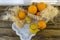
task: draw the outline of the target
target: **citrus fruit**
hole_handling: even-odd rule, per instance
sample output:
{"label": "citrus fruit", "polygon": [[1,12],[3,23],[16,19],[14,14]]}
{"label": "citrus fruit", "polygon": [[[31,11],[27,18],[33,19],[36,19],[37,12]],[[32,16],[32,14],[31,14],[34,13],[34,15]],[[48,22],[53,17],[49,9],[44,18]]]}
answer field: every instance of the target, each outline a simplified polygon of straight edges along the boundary
{"label": "citrus fruit", "polygon": [[37,7],[34,5],[30,5],[28,8],[28,12],[32,14],[36,14],[37,10]]}
{"label": "citrus fruit", "polygon": [[26,13],[24,11],[20,11],[18,15],[20,19],[24,19],[26,17]]}
{"label": "citrus fruit", "polygon": [[42,20],[40,20],[37,22],[38,28],[42,29],[42,30],[46,28],[46,22]]}
{"label": "citrus fruit", "polygon": [[44,10],[47,6],[48,5],[43,2],[39,2],[41,3],[37,3],[38,12],[39,11],[40,11]]}

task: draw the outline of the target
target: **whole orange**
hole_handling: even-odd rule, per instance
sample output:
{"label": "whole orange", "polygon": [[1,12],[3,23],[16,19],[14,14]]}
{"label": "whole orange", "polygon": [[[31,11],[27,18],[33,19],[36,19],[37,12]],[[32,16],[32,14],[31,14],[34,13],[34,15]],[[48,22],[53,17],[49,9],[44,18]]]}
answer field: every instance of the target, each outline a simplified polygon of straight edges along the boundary
{"label": "whole orange", "polygon": [[28,8],[28,12],[30,12],[32,14],[36,14],[37,10],[37,7],[34,5],[30,5]]}
{"label": "whole orange", "polygon": [[41,3],[37,3],[38,12],[39,11],[40,11],[44,10],[47,6],[48,5],[43,2],[39,2]]}
{"label": "whole orange", "polygon": [[26,17],[26,13],[24,11],[20,11],[18,15],[18,16],[20,19],[24,19]]}
{"label": "whole orange", "polygon": [[37,22],[38,28],[42,29],[42,30],[46,28],[46,22],[42,20],[40,20]]}

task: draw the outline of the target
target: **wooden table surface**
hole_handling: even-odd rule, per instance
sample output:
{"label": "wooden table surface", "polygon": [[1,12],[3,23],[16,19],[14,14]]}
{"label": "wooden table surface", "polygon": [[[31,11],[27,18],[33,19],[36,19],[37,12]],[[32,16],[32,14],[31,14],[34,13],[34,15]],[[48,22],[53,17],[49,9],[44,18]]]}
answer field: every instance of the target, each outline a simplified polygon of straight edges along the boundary
{"label": "wooden table surface", "polygon": [[[53,22],[49,21],[47,24],[47,28],[44,30],[42,30],[35,35],[37,36],[32,37],[32,39],[30,40],[60,40],[60,15],[58,15],[58,16],[54,18],[55,25]],[[20,40],[19,35],[18,37],[14,31],[13,31],[11,27],[12,23],[11,21],[6,21],[0,20],[0,40]],[[2,9],[4,8],[0,7],[0,12],[0,16],[2,11],[3,13],[3,10],[1,10]],[[59,5],[58,8],[59,9],[60,9]]]}

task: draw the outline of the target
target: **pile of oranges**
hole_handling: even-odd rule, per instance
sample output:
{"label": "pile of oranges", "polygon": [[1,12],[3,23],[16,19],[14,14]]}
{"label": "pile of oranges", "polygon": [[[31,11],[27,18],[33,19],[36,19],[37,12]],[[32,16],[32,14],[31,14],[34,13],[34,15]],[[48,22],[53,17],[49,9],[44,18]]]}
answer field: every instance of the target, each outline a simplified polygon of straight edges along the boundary
{"label": "pile of oranges", "polygon": [[[28,12],[34,15],[40,16],[40,14],[47,6],[48,5],[43,2],[39,2],[41,3],[37,3],[36,5],[33,4],[28,7]],[[26,13],[24,11],[20,11],[18,15],[20,19],[24,19],[26,17]]]}
{"label": "pile of oranges", "polygon": [[32,14],[39,16],[40,15],[40,11],[41,13],[47,6],[48,5],[43,2],[39,2],[41,3],[37,3],[36,5],[33,4],[28,7],[28,12],[30,12]]}
{"label": "pile of oranges", "polygon": [[[46,4],[42,2],[36,4],[36,5],[33,4],[28,7],[28,12],[34,15],[33,15],[40,16],[40,14],[47,7],[47,4]],[[30,27],[30,32],[34,33],[34,32],[36,33],[38,30],[36,28],[38,28],[42,30],[46,28],[46,22],[44,20],[39,20],[39,21],[38,20],[36,24],[31,25],[31,27]],[[26,18],[27,15],[25,11],[21,11],[18,14],[19,19],[21,19],[22,20]],[[34,29],[34,30],[36,29],[37,31],[32,32],[33,30],[32,29]],[[34,26],[34,25],[37,25],[37,26]],[[28,18],[29,19],[29,18]],[[35,28],[35,29],[34,28]]]}
{"label": "pile of oranges", "polygon": [[[43,2],[39,2],[41,3],[37,3],[36,5],[33,4],[28,7],[28,12],[34,15],[40,16],[41,13],[47,6],[48,5]],[[42,30],[46,28],[46,22],[44,20],[40,20],[37,22],[38,28],[42,29]]]}

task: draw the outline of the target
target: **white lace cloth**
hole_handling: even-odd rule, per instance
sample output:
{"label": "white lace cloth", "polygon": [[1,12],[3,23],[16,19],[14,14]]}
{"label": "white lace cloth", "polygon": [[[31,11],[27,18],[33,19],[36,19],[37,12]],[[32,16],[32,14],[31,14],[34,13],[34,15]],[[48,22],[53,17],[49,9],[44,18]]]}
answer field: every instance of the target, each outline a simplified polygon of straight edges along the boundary
{"label": "white lace cloth", "polygon": [[29,31],[29,24],[25,24],[24,27],[20,28],[17,28],[14,22],[12,25],[12,28],[20,38],[22,40],[31,40],[32,37],[36,35],[35,34],[31,34]]}

